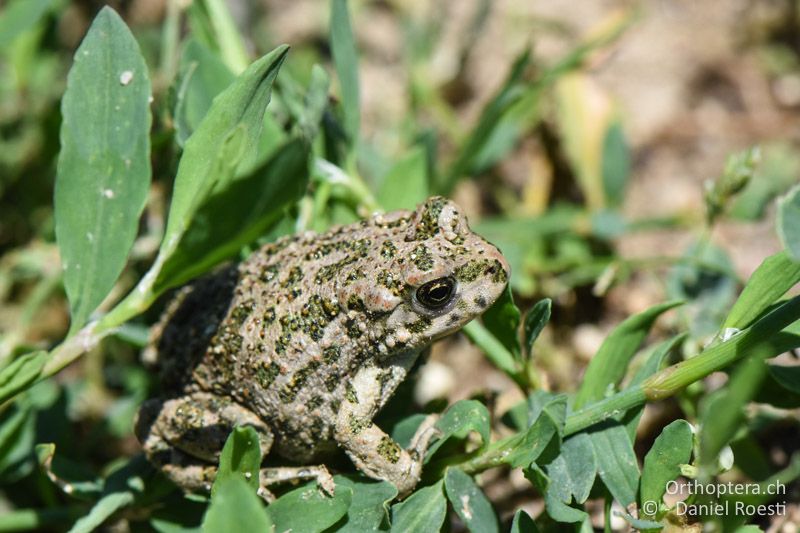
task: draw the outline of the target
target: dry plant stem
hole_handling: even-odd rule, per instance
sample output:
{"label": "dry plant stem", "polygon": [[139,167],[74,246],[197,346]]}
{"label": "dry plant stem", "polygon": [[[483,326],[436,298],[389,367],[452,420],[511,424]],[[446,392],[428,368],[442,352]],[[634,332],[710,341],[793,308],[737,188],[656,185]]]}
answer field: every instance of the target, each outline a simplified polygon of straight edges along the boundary
{"label": "dry plant stem", "polygon": [[[568,416],[565,423],[564,436],[571,435],[609,418],[615,417],[629,409],[640,406],[650,400],[659,400],[672,396],[687,386],[748,356],[757,357],[769,357],[776,354],[776,344],[781,351],[796,346],[796,337],[784,340],[777,337],[779,332],[800,318],[800,295],[788,301],[755,323],[736,337],[713,344],[696,357],[669,367],[653,375],[638,385],[633,386],[608,398],[592,404]],[[514,435],[491,445],[491,452],[468,459],[457,466],[468,473],[476,473],[499,465],[497,456],[502,456],[503,446],[513,444]]]}

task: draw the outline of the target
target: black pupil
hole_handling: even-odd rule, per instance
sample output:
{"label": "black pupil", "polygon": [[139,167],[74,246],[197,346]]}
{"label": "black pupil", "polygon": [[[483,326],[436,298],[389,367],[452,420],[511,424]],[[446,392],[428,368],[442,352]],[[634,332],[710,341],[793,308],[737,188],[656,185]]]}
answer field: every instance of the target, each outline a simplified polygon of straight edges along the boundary
{"label": "black pupil", "polygon": [[454,283],[452,279],[448,278],[442,278],[427,283],[418,289],[417,296],[419,302],[428,307],[433,308],[437,308],[442,307],[448,303],[453,293]]}

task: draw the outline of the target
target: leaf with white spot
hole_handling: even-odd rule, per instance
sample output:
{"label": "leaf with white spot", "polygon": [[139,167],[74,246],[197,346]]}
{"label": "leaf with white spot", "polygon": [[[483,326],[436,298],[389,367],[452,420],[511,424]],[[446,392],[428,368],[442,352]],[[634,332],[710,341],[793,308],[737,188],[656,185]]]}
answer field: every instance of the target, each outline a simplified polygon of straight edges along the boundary
{"label": "leaf with white spot", "polygon": [[137,233],[139,218],[144,207],[151,177],[149,134],[151,119],[149,104],[151,88],[146,66],[135,40],[122,19],[109,7],[100,11],[75,55],[62,102],[61,148],[55,185],[55,229],[64,271],[64,283],[71,309],[71,333],[81,327],[110,291],[122,270]]}

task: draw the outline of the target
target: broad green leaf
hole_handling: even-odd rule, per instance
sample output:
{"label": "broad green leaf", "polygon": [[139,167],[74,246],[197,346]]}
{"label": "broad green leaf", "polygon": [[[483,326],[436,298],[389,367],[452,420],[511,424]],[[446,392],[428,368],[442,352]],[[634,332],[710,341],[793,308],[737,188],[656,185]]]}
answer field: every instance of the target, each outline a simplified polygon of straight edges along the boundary
{"label": "broad green leaf", "polygon": [[305,192],[308,181],[308,146],[302,139],[294,139],[283,146],[267,161],[247,176],[234,181],[222,190],[213,192],[196,211],[191,224],[183,234],[173,252],[161,268],[159,277],[166,286],[179,285],[207,271],[216,264],[237,254],[243,246],[254,241],[283,216],[286,208],[298,200]]}
{"label": "broad green leaf", "polygon": [[62,102],[61,146],[55,185],[55,228],[64,274],[64,282],[71,309],[71,333],[79,329],[111,290],[124,266],[138,229],[139,218],[145,204],[151,176],[149,136],[151,117],[149,106],[151,91],[147,69],[136,42],[126,25],[113,9],[105,7],[98,14],[75,55]]}
{"label": "broad green leaf", "polygon": [[190,38],[185,46],[181,58],[177,82],[177,92],[175,100],[174,116],[176,133],[175,137],[179,146],[183,147],[190,136],[195,131],[210,108],[214,98],[231,84],[235,77],[218,56],[194,38]]}
{"label": "broad green leaf", "polygon": [[788,390],[798,394],[800,394],[800,366],[786,366],[770,364],[768,367],[769,372],[772,376],[780,385]]}
{"label": "broad green leaf", "polygon": [[358,54],[352,29],[347,0],[331,0],[330,29],[330,41],[332,56],[340,87],[343,111],[343,124],[351,148],[357,145],[360,126],[360,95],[358,71]]}
{"label": "broad green leaf", "polygon": [[548,476],[538,465],[534,463],[529,468],[524,471],[525,477],[529,479],[544,495],[546,510],[547,513],[554,521],[564,523],[576,523],[583,522],[588,516],[586,512],[572,507],[567,504],[570,499],[569,495],[560,490],[556,480],[551,480]]}
{"label": "broad green leaf", "polygon": [[406,448],[410,445],[411,441],[417,430],[422,423],[427,417],[427,415],[421,413],[417,413],[404,418],[398,422],[392,427],[391,434],[392,439],[396,441],[401,447]]}
{"label": "broad green leaf", "polygon": [[598,465],[598,474],[615,499],[626,507],[637,500],[637,496],[640,474],[636,456],[629,438],[624,426],[613,422],[604,424],[596,430],[589,433],[589,437],[595,450],[595,455]]}
{"label": "broad green leaf", "polygon": [[630,152],[620,120],[615,118],[609,125],[605,133],[602,151],[602,180],[607,206],[619,206],[624,199],[631,167],[631,157]]}
{"label": "broad green leaf", "polygon": [[[152,293],[156,294],[187,280],[177,276],[176,268],[167,269],[167,273],[162,273],[161,269],[167,261],[186,261],[185,257],[172,259],[193,221],[196,213],[213,192],[219,192],[228,187],[238,168],[245,166],[258,155],[255,148],[259,139],[266,107],[270,99],[272,85],[279,69],[288,51],[288,47],[280,46],[254,63],[232,84],[214,100],[212,106],[198,128],[187,142],[178,168],[166,230],[157,259],[143,283],[153,283]],[[148,287],[139,287],[136,291],[146,291]]]}
{"label": "broad green leaf", "polygon": [[524,511],[520,509],[521,510],[517,510],[513,518],[511,528],[509,533],[538,533],[538,530],[532,518]]}
{"label": "broad green leaf", "polygon": [[529,357],[532,353],[533,345],[541,332],[545,326],[549,321],[551,314],[552,302],[548,297],[537,302],[527,313],[524,320],[524,327],[525,349]]}
{"label": "broad green leaf", "polygon": [[444,479],[434,484],[417,490],[405,500],[392,506],[392,516],[391,533],[439,533],[447,513],[447,502],[443,490]]}
{"label": "broad green leaf", "polygon": [[423,147],[417,147],[404,157],[395,163],[383,178],[377,194],[377,200],[385,210],[390,211],[401,209],[414,209],[416,205],[426,200],[429,194],[427,170],[427,160],[425,151]]}
{"label": "broad green leaf", "polygon": [[554,491],[561,501],[568,504],[573,498],[578,504],[586,501],[593,485],[597,472],[597,460],[595,456],[595,451],[587,433],[578,433],[565,440],[556,459],[545,467],[548,476],[553,483],[549,490]]}
{"label": "broad green leaf", "polygon": [[521,352],[519,336],[520,312],[513,300],[510,286],[507,285],[505,289],[501,295],[487,311],[483,314],[482,318],[485,326],[503,345],[514,357],[518,362],[521,357]]}
{"label": "broad green leaf", "polygon": [[629,362],[646,336],[655,320],[666,311],[683,303],[678,301],[671,301],[653,307],[629,318],[612,331],[602,344],[597,353],[592,359],[584,375],[584,380],[575,398],[574,410],[604,398],[609,388],[617,384],[625,374]]}
{"label": "broad green leaf", "polygon": [[345,516],[352,501],[353,491],[350,487],[336,485],[334,497],[323,494],[316,483],[310,483],[286,493],[270,505],[268,509],[270,516],[275,524],[276,532],[298,531],[321,532],[332,526]]}
{"label": "broad green leaf", "polygon": [[[654,518],[656,513],[651,512],[659,509],[662,504],[662,499],[667,487],[667,483],[677,478],[681,472],[680,465],[689,463],[693,447],[693,435],[691,427],[687,421],[679,419],[674,421],[665,427],[655,441],[645,457],[641,476],[640,497],[640,508],[644,516]],[[647,503],[655,501],[655,505]]]}
{"label": "broad green leaf", "polygon": [[72,533],[89,533],[96,530],[114,513],[120,509],[129,505],[134,502],[134,494],[130,491],[123,491],[109,493],[96,502],[88,514],[77,521],[69,531]]}
{"label": "broad green leaf", "polygon": [[349,488],[352,492],[352,501],[346,515],[346,521],[335,530],[339,533],[364,533],[372,531],[383,531],[382,524],[388,524],[390,502],[397,496],[397,489],[390,483],[386,481],[366,481],[362,478],[352,479],[342,476],[336,476],[334,480],[337,488]]}
{"label": "broad green leaf", "polygon": [[209,533],[214,533],[226,531],[241,532],[272,531],[273,523],[262,502],[250,485],[242,477],[230,476],[216,486],[216,492],[209,505],[203,520],[202,531]]}
{"label": "broad green leaf", "polygon": [[786,251],[791,258],[796,262],[800,262],[800,185],[797,185],[778,201],[777,230]]}
{"label": "broad green leaf", "polygon": [[475,400],[461,400],[449,407],[435,425],[440,433],[438,437],[429,447],[426,453],[426,462],[432,457],[439,448],[450,438],[462,439],[467,437],[470,432],[475,431],[481,436],[483,447],[489,443],[490,433],[490,416],[487,407]]}
{"label": "broad green leaf", "polygon": [[723,325],[723,329],[731,328],[742,329],[746,327],[772,304],[798,283],[800,282],[800,263],[792,260],[785,250],[766,258],[751,276],[741,294],[730,311]]}
{"label": "broad green leaf", "polygon": [[216,495],[220,486],[224,486],[227,479],[235,477],[245,480],[254,492],[259,489],[259,475],[262,458],[260,444],[258,435],[254,428],[247,426],[243,427],[235,427],[227,439],[220,456],[218,472],[212,490],[212,498]]}
{"label": "broad green leaf", "polygon": [[483,492],[475,483],[471,477],[457,468],[449,468],[445,476],[445,490],[448,498],[456,513],[468,529],[474,533],[490,533],[498,531],[498,521],[493,509]]}
{"label": "broad green leaf", "polygon": [[44,15],[51,6],[54,0],[14,0],[6,3],[0,15],[0,50],[5,50],[15,39],[15,38],[34,26]]}
{"label": "broad green leaf", "polygon": [[43,351],[37,351],[20,356],[16,358],[0,370],[0,404],[13,397],[33,384],[39,376],[48,358],[47,352]]}

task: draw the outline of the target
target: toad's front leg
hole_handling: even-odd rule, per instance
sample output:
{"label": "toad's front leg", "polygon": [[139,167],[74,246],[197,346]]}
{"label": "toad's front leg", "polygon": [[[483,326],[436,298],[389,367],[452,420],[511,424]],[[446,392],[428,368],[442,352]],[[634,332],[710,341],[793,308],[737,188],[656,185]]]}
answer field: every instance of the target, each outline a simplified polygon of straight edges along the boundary
{"label": "toad's front leg", "polygon": [[437,434],[434,425],[437,418],[435,415],[426,418],[417,431],[408,449],[404,449],[388,435],[371,421],[382,403],[381,376],[387,370],[376,367],[361,368],[349,385],[347,392],[337,415],[335,427],[337,441],[345,450],[359,470],[371,477],[388,481],[396,486],[401,497],[410,493],[419,481],[425,452],[432,437]]}

